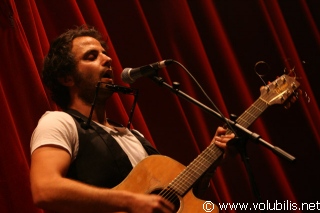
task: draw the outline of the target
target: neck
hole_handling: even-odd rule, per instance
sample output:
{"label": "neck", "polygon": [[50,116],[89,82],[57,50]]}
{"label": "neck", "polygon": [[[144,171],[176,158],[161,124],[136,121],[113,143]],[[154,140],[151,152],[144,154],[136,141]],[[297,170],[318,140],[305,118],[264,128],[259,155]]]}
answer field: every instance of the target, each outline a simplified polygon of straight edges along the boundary
{"label": "neck", "polygon": [[[92,115],[92,120],[104,125],[106,124],[106,113],[105,106],[102,104],[98,104],[94,106],[94,109]],[[86,116],[89,117],[91,111],[92,105],[90,104],[85,103],[82,101],[76,101],[78,102],[74,102],[68,107],[71,109],[77,110],[77,111]]]}

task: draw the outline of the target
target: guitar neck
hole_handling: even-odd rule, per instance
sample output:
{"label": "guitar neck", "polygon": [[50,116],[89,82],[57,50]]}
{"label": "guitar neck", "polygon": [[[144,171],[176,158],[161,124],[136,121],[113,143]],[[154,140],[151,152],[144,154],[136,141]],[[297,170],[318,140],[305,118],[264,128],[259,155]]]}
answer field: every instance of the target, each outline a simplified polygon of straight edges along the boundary
{"label": "guitar neck", "polygon": [[[212,143],[195,159],[188,165],[184,171],[179,174],[168,186],[169,189],[174,191],[182,197],[193,185],[206,171],[209,167],[223,155],[223,151],[219,148],[213,143]],[[236,121],[236,122],[246,128],[252,124],[264,111],[268,106],[267,102],[266,102],[260,98],[254,102]],[[229,129],[226,134],[232,133]]]}
{"label": "guitar neck", "polygon": [[236,119],[236,123],[237,123],[246,128],[250,126],[267,108],[269,106],[267,102],[266,102],[261,98],[259,98],[240,116]]}
{"label": "guitar neck", "polygon": [[[295,77],[291,77],[288,75],[283,75],[271,83],[265,86],[260,88],[261,95],[243,114],[236,119],[236,123],[246,128],[248,128],[270,105],[275,104],[282,104],[293,94],[295,90],[299,87],[300,83],[295,80]],[[185,170],[178,175],[168,186],[168,190],[172,190],[182,196],[190,189],[193,185],[209,168],[209,167],[223,155],[223,151],[212,143],[195,159],[187,166]],[[228,129],[226,134],[232,133],[232,131]]]}

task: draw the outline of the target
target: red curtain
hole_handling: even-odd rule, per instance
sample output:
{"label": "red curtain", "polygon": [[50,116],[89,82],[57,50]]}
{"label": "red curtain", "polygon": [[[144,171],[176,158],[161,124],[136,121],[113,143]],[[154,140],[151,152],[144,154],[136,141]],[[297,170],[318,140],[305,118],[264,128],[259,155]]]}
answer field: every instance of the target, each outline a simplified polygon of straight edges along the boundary
{"label": "red curtain", "polygon": [[[131,85],[127,85],[122,82],[120,76],[122,69],[126,67],[136,67],[167,59],[173,59],[184,65],[194,76],[223,114],[227,117],[231,114],[241,115],[260,95],[259,87],[264,85],[255,71],[262,71],[256,64],[269,66],[269,71],[263,78],[265,82],[272,81],[284,74],[285,70],[294,69],[298,81],[301,85],[302,93],[296,103],[287,110],[281,105],[271,105],[249,129],[271,144],[279,147],[296,157],[294,164],[278,156],[261,144],[248,140],[246,148],[253,175],[263,203],[258,206],[262,209],[272,208],[277,203],[281,203],[276,207],[292,211],[299,207],[298,212],[304,212],[307,208],[320,210],[320,178],[319,171],[320,155],[319,76],[320,64],[320,2],[316,0],[256,0],[252,1],[212,0],[190,1],[184,0],[139,0],[120,1],[116,0],[57,0],[53,1],[31,0],[1,0],[0,5],[0,39],[1,43],[0,90],[1,133],[0,140],[0,212],[42,212],[33,205],[29,183],[29,169],[30,161],[29,140],[40,116],[47,110],[56,110],[55,105],[51,101],[41,83],[39,75],[43,58],[48,50],[50,41],[67,29],[87,23],[96,27],[108,41],[116,75],[115,83],[139,89],[139,97],[133,120],[133,126],[140,131],[165,155],[187,165],[209,144],[217,126],[224,124],[221,120],[183,99],[176,96],[164,87],[159,86],[147,78],[141,78]],[[253,208],[253,204],[258,202],[252,191],[247,171],[239,155],[229,155],[217,170],[212,180],[211,186],[205,198],[217,204],[230,203],[246,203]],[[173,64],[157,73],[169,84],[179,81],[181,90],[202,103],[214,109],[195,83],[179,65]],[[126,124],[133,100],[132,96],[116,94],[108,104],[108,117]],[[239,212],[239,206],[237,210],[219,208],[222,212]]]}

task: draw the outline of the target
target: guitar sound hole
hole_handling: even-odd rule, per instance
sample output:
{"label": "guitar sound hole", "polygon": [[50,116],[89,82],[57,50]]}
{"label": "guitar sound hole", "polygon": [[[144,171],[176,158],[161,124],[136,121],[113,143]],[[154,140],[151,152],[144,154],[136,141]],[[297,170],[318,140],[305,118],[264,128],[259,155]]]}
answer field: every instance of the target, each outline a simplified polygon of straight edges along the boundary
{"label": "guitar sound hole", "polygon": [[153,191],[149,194],[154,194],[159,195],[166,199],[172,203],[174,204],[175,208],[175,212],[177,212],[179,210],[180,206],[180,199],[178,195],[173,191],[169,189],[157,189]]}

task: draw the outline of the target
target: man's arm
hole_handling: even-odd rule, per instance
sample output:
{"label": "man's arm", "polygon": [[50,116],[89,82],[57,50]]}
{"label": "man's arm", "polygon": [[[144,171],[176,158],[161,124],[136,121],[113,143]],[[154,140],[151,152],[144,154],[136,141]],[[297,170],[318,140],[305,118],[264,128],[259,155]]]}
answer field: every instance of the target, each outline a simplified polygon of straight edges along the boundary
{"label": "man's arm", "polygon": [[64,149],[57,146],[46,146],[48,145],[37,148],[33,153],[31,159],[31,165],[30,176],[32,193],[35,204],[41,208],[57,212],[75,212],[79,213],[84,212],[100,212],[123,211],[135,213],[142,212],[173,212],[173,205],[169,202],[161,197],[156,195],[151,195],[137,194],[125,191],[121,191],[91,186],[80,182],[65,178],[66,174],[71,162],[70,154]]}

